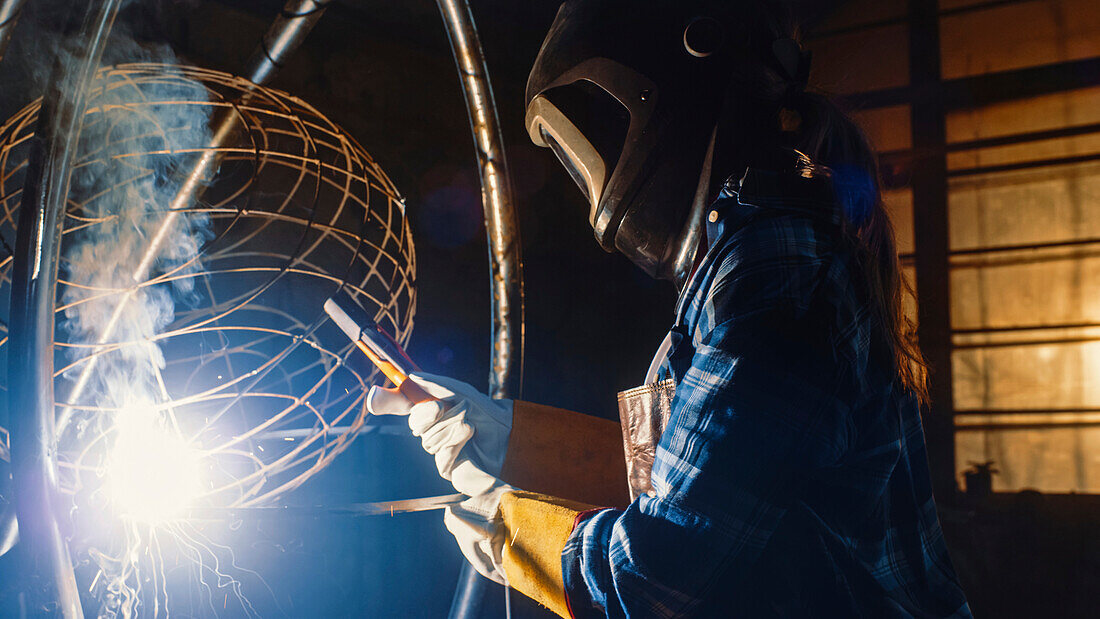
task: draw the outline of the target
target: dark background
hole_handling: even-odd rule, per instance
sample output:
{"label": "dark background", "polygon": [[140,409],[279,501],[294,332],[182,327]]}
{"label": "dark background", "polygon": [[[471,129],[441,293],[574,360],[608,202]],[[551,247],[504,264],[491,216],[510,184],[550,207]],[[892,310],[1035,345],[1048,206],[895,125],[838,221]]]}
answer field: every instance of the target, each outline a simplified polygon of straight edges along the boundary
{"label": "dark background", "polygon": [[[487,254],[476,163],[463,100],[448,42],[435,2],[429,0],[339,0],[334,2],[299,52],[271,84],[314,105],[367,148],[406,198],[417,249],[419,302],[409,352],[427,371],[453,376],[482,388],[487,385],[489,350]],[[523,92],[528,70],[558,6],[557,0],[472,0],[498,104],[521,220],[527,307],[524,399],[614,419],[616,391],[640,384],[649,361],[670,322],[675,294],[669,283],[651,281],[621,256],[604,253],[593,240],[582,196],[548,151],[532,146],[523,130]],[[330,616],[437,617],[446,615],[462,558],[436,512],[421,514],[357,519],[332,517],[212,525],[207,533],[233,549],[234,576],[262,616],[326,617]],[[1096,599],[1097,560],[1083,554],[1095,540],[1094,510],[1076,502],[1052,502],[1032,494],[1007,496],[981,508],[966,503],[946,509],[944,521],[954,556],[976,612],[988,616],[1084,615]],[[282,0],[168,0],[139,2],[127,12],[139,40],[167,42],[184,63],[237,73],[282,5]],[[335,463],[286,501],[298,505],[335,504],[451,493],[413,437],[378,433],[365,435]],[[0,65],[0,113],[5,119],[39,94],[26,70],[37,45],[31,28],[18,28],[8,57]],[[241,616],[231,583],[209,583],[209,594],[184,596],[172,610],[173,616]],[[810,31],[844,1],[806,2],[800,10]],[[514,594],[516,616],[542,616],[531,603]],[[0,579],[13,566],[0,561]]]}

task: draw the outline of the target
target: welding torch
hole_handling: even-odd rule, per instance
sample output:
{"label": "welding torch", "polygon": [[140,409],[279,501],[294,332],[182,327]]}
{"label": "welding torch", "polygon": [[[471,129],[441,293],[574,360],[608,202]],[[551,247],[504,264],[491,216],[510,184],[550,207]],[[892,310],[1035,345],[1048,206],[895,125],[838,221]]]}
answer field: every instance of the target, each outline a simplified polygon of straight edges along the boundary
{"label": "welding torch", "polygon": [[394,385],[405,398],[414,403],[427,401],[434,399],[413,381],[408,379],[409,374],[420,370],[396,340],[376,323],[346,291],[340,290],[337,294],[324,302],[324,310],[335,323]]}

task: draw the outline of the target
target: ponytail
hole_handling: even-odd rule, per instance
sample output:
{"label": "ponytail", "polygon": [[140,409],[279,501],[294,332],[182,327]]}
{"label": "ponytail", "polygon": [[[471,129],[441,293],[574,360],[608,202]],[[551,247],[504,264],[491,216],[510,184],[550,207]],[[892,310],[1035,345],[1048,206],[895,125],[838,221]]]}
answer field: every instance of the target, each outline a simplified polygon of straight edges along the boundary
{"label": "ponytail", "polygon": [[876,156],[864,132],[828,98],[820,94],[799,91],[790,97],[790,106],[801,118],[793,134],[794,146],[813,160],[831,169],[838,200],[844,211],[846,224],[855,242],[858,269],[878,324],[890,342],[898,375],[902,383],[918,397],[922,404],[927,402],[927,368],[917,343],[915,324],[903,311],[903,292],[912,290],[901,274],[894,231],[883,202]]}
{"label": "ponytail", "polygon": [[727,125],[728,142],[749,152],[779,145],[794,148],[832,171],[833,184],[844,213],[844,227],[856,262],[853,271],[876,324],[889,347],[899,381],[925,404],[927,400],[927,369],[916,340],[915,325],[903,311],[903,291],[912,290],[901,275],[894,232],[883,203],[877,158],[865,133],[827,96],[805,91],[811,56],[801,47],[799,29],[788,6],[777,0],[754,0],[734,8],[750,34],[748,38],[759,42],[756,47],[757,62],[738,63],[731,74],[721,122]]}

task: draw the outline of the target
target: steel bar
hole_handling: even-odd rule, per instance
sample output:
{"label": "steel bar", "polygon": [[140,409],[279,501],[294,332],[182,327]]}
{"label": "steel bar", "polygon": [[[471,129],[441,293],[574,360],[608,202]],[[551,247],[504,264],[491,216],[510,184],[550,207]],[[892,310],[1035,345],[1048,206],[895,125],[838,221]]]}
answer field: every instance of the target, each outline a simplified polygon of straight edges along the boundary
{"label": "steel bar", "polygon": [[[488,239],[491,301],[492,348],[489,393],[496,398],[518,397],[522,387],[524,319],[521,249],[518,222],[496,106],[478,32],[467,0],[437,0],[450,41],[465,99],[481,177],[483,209]],[[477,616],[489,585],[468,563],[464,563],[449,614],[451,619],[463,619]],[[510,614],[506,599],[506,613]]]}
{"label": "steel bar", "polygon": [[[12,491],[9,470],[0,466],[0,556],[4,555],[13,547],[17,537],[17,525],[15,515],[15,507],[11,500]],[[16,25],[26,0],[0,0],[0,61],[4,57]],[[9,461],[7,436],[5,429],[0,452],[0,460]],[[11,425],[5,408],[0,414],[0,426]],[[4,240],[3,247],[6,253],[12,254],[12,250]]]}
{"label": "steel bar", "polygon": [[462,494],[451,494],[412,499],[372,502],[333,506],[311,506],[297,507],[281,506],[192,508],[188,513],[188,518],[228,520],[246,517],[264,519],[298,517],[310,518],[329,515],[360,517],[367,516],[386,516],[443,509],[461,502],[470,497]]}
{"label": "steel bar", "polygon": [[268,83],[291,56],[295,53],[324,12],[332,0],[288,0],[280,14],[273,23],[248,61],[242,75],[254,83],[262,85]]}
{"label": "steel bar", "polygon": [[494,397],[518,397],[522,380],[522,358],[524,321],[521,248],[516,211],[495,102],[476,26],[466,0],[437,0],[450,40],[465,98],[481,176],[483,208],[488,237],[492,303],[491,325],[493,342],[489,392]]}
{"label": "steel bar", "polygon": [[[394,422],[386,422],[375,419],[373,415],[369,421],[357,429],[353,430],[351,426],[333,426],[323,431],[330,436],[339,436],[353,431],[357,435],[372,434],[402,436],[409,436],[410,432],[407,423],[403,418],[399,418]],[[258,441],[274,441],[278,440],[289,441],[308,438],[318,433],[316,428],[298,428],[259,433],[252,438]]]}
{"label": "steel bar", "polygon": [[54,429],[53,364],[54,311],[63,222],[73,163],[84,116],[86,95],[98,69],[100,60],[122,0],[72,3],[85,8],[85,20],[81,30],[80,55],[68,61],[59,58],[47,87],[31,148],[19,216],[11,286],[10,409],[19,412],[12,416],[12,464],[16,506],[21,538],[19,548],[30,584],[36,576],[41,584],[23,589],[34,599],[34,615],[55,604],[57,613],[69,619],[84,617],[69,552],[56,516],[57,482],[53,448]]}

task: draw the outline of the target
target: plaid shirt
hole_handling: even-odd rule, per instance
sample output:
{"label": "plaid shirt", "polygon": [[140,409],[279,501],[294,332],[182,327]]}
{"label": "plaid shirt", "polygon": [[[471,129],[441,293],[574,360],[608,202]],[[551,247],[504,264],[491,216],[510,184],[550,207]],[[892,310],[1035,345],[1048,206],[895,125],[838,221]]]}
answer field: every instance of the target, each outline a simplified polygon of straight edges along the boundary
{"label": "plaid shirt", "polygon": [[673,345],[662,372],[677,381],[671,419],[660,440],[652,473],[653,492],[634,501],[625,511],[602,509],[578,523],[561,556],[566,590],[573,616],[902,617],[970,617],[970,612],[947,553],[933,500],[918,404],[897,382],[885,336],[874,329],[832,199],[816,199],[814,191],[800,191],[820,181],[750,169],[736,195],[725,190],[712,207],[709,250],[682,293],[672,334]]}

